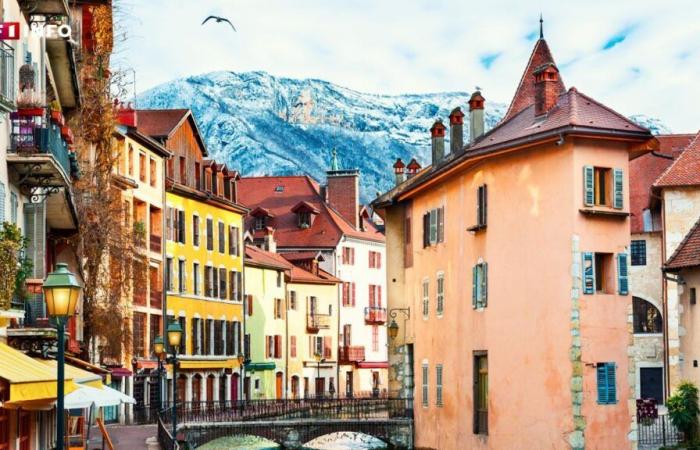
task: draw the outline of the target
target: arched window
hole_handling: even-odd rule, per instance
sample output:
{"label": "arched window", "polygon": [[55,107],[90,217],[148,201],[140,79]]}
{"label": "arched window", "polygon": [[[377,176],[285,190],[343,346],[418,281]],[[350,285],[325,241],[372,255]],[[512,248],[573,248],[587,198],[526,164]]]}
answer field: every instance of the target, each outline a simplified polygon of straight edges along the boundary
{"label": "arched window", "polygon": [[655,306],[647,301],[637,297],[633,297],[634,332],[635,333],[662,333],[662,319],[661,314]]}

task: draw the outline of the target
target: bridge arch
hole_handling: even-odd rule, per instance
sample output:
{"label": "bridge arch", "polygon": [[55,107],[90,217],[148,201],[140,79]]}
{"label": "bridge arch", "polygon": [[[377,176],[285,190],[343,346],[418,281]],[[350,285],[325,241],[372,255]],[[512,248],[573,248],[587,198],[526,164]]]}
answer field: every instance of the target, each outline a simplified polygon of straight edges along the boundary
{"label": "bridge arch", "polygon": [[372,445],[372,448],[376,448],[375,446],[379,444],[387,445],[391,442],[387,442],[380,438],[369,434],[355,431],[336,431],[319,436],[304,443],[304,447],[307,447],[313,444],[317,444],[332,443],[341,445],[345,443],[360,443]]}

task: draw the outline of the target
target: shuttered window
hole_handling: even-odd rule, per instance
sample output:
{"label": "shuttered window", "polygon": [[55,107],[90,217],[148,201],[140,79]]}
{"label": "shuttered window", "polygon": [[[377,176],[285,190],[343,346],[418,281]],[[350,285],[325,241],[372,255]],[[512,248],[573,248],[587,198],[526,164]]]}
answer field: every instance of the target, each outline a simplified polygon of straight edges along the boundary
{"label": "shuttered window", "polygon": [[229,274],[230,293],[229,300],[241,302],[242,298],[242,292],[241,287],[242,281],[241,272],[235,271],[230,271]]}
{"label": "shuttered window", "polygon": [[213,251],[213,221],[211,218],[207,218],[206,221],[206,228],[207,250],[209,251]]}
{"label": "shuttered window", "polygon": [[226,245],[225,230],[225,226],[223,222],[218,222],[218,249],[219,253],[225,253]]}
{"label": "shuttered window", "polygon": [[441,272],[437,274],[437,280],[436,285],[437,289],[436,298],[436,311],[438,316],[442,316],[444,311],[444,273]]}
{"label": "shuttered window", "polygon": [[178,224],[178,242],[182,243],[186,243],[186,237],[185,239],[186,234],[185,215],[185,211],[179,211],[177,212]]}
{"label": "shuttered window", "polygon": [[584,166],[583,172],[584,184],[584,206],[593,206],[595,201],[595,195],[594,172],[594,168],[591,166]]}
{"label": "shuttered window", "polygon": [[585,252],[582,254],[583,264],[582,280],[583,286],[583,293],[587,295],[595,294],[595,271],[594,254],[591,252]]}
{"label": "shuttered window", "polygon": [[597,380],[598,404],[617,404],[616,393],[616,376],[615,374],[616,370],[615,363],[611,362],[597,363]]}
{"label": "shuttered window", "polygon": [[623,209],[624,205],[624,170],[617,168],[613,169],[607,168],[588,166],[584,166],[583,171],[583,202],[585,206],[603,206],[612,207],[616,209]]}
{"label": "shuttered window", "polygon": [[196,295],[200,295],[200,268],[198,263],[193,263],[193,294]]}
{"label": "shuttered window", "polygon": [[422,281],[422,308],[423,318],[427,320],[429,313],[429,281],[427,278]]}
{"label": "shuttered window", "polygon": [[290,357],[292,358],[296,358],[297,356],[296,337],[297,336],[290,336]]}
{"label": "shuttered window", "polygon": [[444,242],[444,223],[445,219],[444,214],[444,207],[434,209],[430,210],[423,215],[423,246],[426,247],[436,244],[440,242]]}
{"label": "shuttered window", "polygon": [[193,222],[192,226],[193,238],[193,245],[197,248],[200,244],[200,238],[199,221],[199,217],[195,215],[193,215]]}
{"label": "shuttered window", "polygon": [[11,222],[16,225],[17,225],[18,221],[18,204],[19,204],[17,195],[15,192],[11,192],[10,197],[10,206]]}
{"label": "shuttered window", "polygon": [[622,169],[613,169],[613,207],[617,209],[622,209],[624,202],[623,187],[624,183],[623,178],[623,173]]}
{"label": "shuttered window", "polygon": [[227,297],[227,282],[226,269],[224,268],[220,268],[219,271],[219,298],[222,299],[226,299]]}
{"label": "shuttered window", "polygon": [[213,276],[212,289],[212,293],[211,297],[213,298],[217,298],[218,297],[219,289],[219,283],[218,279],[219,271],[217,268],[213,268],[212,272]]}
{"label": "shuttered window", "polygon": [[619,253],[617,256],[618,291],[619,295],[628,295],[629,291],[628,272],[627,253]]}
{"label": "shuttered window", "polygon": [[436,366],[436,404],[439,408],[443,406],[443,367],[441,364]]}
{"label": "shuttered window", "polygon": [[477,194],[477,227],[482,228],[486,227],[487,223],[487,185],[483,185],[478,187]]}
{"label": "shuttered window", "polygon": [[429,403],[429,367],[427,363],[422,364],[422,406],[427,407]]}
{"label": "shuttered window", "polygon": [[201,319],[197,318],[193,318],[191,321],[192,348],[192,355],[201,355]]}
{"label": "shuttered window", "polygon": [[474,265],[472,273],[472,292],[473,308],[483,308],[487,306],[488,292],[488,264],[485,262]]}

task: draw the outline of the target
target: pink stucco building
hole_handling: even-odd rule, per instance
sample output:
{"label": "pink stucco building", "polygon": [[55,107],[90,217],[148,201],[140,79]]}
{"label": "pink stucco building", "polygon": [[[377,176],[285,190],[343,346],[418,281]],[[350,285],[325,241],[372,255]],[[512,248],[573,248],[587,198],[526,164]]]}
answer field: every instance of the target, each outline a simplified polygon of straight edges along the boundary
{"label": "pink stucco building", "polygon": [[[424,169],[405,172],[403,162],[396,163],[397,186],[373,202],[386,221],[388,305],[395,313],[396,337],[389,342],[391,392],[414,396],[416,449],[557,449],[561,448],[622,449],[634,446],[634,365],[629,363],[628,348],[632,343],[631,300],[628,283],[628,258],[630,238],[628,173],[629,161],[658,145],[650,132],[572,87],[567,90],[544,38],[538,39],[505,118],[494,128],[484,134],[483,115],[484,99],[479,92],[472,96],[467,117],[457,108],[449,116],[449,129],[439,120],[432,126],[432,164]],[[462,144],[464,120],[471,133],[466,146]],[[450,144],[444,145],[447,131]]]}

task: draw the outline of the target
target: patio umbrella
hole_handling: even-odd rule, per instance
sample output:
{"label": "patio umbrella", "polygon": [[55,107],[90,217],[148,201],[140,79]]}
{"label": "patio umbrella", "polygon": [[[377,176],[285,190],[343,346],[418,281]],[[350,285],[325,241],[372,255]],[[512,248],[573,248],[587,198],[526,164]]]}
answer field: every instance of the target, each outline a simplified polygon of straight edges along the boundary
{"label": "patio umbrella", "polygon": [[101,390],[84,384],[76,390],[65,396],[64,401],[65,409],[82,409],[90,407],[94,404],[96,408],[111,406],[116,406],[125,403],[135,403],[135,399],[116,390],[105,385]]}

